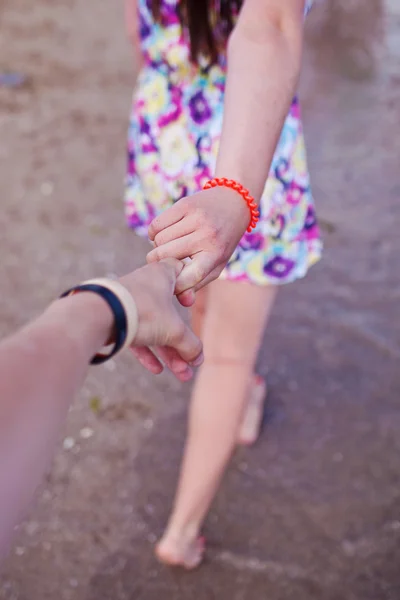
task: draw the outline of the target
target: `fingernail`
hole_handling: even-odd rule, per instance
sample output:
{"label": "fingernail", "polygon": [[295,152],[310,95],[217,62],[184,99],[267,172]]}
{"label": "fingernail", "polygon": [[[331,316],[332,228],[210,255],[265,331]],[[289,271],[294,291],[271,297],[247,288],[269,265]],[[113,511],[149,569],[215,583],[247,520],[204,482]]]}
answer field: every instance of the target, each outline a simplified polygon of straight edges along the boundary
{"label": "fingernail", "polygon": [[183,381],[187,381],[191,379],[193,375],[193,372],[191,368],[189,367],[182,372],[178,374],[178,377]]}
{"label": "fingernail", "polygon": [[204,361],[204,356],[202,352],[195,360],[190,363],[193,367],[197,367],[201,366]]}

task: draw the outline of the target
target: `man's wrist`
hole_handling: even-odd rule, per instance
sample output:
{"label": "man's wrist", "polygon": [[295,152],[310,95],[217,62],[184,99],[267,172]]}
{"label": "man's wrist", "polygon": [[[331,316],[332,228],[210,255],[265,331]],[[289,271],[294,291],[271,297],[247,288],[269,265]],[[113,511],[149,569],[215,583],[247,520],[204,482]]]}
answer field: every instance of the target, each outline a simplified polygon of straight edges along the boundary
{"label": "man's wrist", "polygon": [[134,340],[136,345],[147,345],[146,339],[149,323],[153,320],[154,316],[149,308],[152,306],[152,298],[147,286],[142,283],[144,282],[139,280],[134,282],[135,283],[130,282],[129,286],[125,283],[125,278],[122,278],[118,281],[127,288],[134,299],[136,306],[138,319],[137,328]]}
{"label": "man's wrist", "polygon": [[89,359],[111,338],[113,329],[114,322],[113,313],[107,304],[101,297],[94,293],[90,292],[82,292],[56,301],[46,310],[45,317],[53,322],[55,328],[59,328],[62,335],[66,343],[70,343],[73,348],[80,349],[88,354]]}

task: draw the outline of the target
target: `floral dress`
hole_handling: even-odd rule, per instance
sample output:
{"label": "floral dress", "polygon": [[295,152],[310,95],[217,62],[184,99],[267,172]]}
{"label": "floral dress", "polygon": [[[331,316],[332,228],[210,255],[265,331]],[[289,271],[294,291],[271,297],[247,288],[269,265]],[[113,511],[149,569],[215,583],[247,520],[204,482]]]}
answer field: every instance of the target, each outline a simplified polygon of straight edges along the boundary
{"label": "floral dress", "polygon": [[[145,65],[139,75],[133,99],[128,138],[128,165],[126,181],[125,203],[127,222],[139,235],[147,236],[149,225],[155,216],[183,197],[199,191],[207,180],[213,177],[222,125],[226,71],[226,60],[222,54],[217,64],[210,66],[202,60],[198,66],[190,62],[190,45],[187,32],[181,27],[177,7],[180,0],[164,0],[161,4],[161,18],[158,23],[153,19],[150,0],[138,0],[141,46]],[[322,248],[311,189],[298,99],[294,98],[275,153],[260,205],[260,219],[254,231],[245,234],[220,278],[259,284],[282,284],[303,277],[310,266],[319,260]],[[312,1],[307,1],[306,12],[311,8]]]}

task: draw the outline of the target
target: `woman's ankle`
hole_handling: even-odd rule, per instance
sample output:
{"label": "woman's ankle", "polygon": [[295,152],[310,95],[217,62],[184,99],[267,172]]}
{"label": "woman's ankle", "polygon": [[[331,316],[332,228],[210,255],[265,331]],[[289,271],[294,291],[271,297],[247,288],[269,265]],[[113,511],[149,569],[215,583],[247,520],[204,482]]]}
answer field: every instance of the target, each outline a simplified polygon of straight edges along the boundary
{"label": "woman's ankle", "polygon": [[167,539],[179,541],[191,541],[195,539],[199,536],[200,526],[196,523],[188,523],[184,524],[182,523],[170,522],[167,527],[162,539]]}

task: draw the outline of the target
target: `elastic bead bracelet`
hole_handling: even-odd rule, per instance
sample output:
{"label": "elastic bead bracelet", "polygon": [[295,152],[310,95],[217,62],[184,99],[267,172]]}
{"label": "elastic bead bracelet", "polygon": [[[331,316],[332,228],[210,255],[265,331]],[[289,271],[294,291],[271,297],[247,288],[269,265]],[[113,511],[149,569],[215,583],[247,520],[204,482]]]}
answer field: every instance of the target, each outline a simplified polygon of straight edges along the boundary
{"label": "elastic bead bracelet", "polygon": [[257,223],[259,219],[260,214],[256,203],[253,196],[250,195],[249,191],[236,181],[226,178],[213,178],[206,183],[203,188],[205,190],[217,187],[226,187],[232,189],[236,191],[240,194],[247,204],[249,208],[250,212],[250,222],[246,232],[250,232],[255,228]]}

